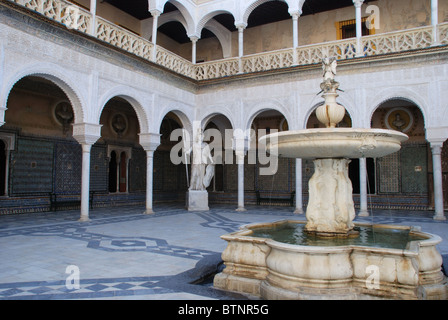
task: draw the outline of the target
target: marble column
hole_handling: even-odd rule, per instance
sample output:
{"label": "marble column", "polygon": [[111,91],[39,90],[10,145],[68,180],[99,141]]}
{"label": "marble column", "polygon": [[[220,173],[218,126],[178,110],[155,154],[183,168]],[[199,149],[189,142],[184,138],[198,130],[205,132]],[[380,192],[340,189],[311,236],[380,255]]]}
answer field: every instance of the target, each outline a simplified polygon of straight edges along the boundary
{"label": "marble column", "polygon": [[142,146],[146,152],[147,157],[146,168],[146,206],[144,214],[154,214],[153,207],[153,166],[154,152],[160,144],[160,134],[147,133],[143,133],[139,135],[139,141]]}
{"label": "marble column", "polygon": [[358,57],[362,56],[363,52],[361,44],[362,30],[362,13],[361,8],[364,1],[365,0],[353,0],[356,10],[356,35],[357,43],[356,52],[356,56]]}
{"label": "marble column", "polygon": [[431,45],[437,46],[435,45],[440,45],[440,41],[438,32],[437,28],[438,22],[438,0],[431,0],[431,23],[433,30],[433,44]]}
{"label": "marble column", "polygon": [[360,216],[366,217],[369,216],[367,198],[367,163],[366,158],[360,158],[359,161],[360,186],[360,210],[358,214]]}
{"label": "marble column", "polygon": [[192,42],[192,63],[195,64],[196,64],[197,58],[197,43],[199,39],[197,36],[193,36],[189,38]]}
{"label": "marble column", "polygon": [[146,172],[146,208],[144,212],[146,214],[152,214],[154,213],[153,208],[153,165],[154,151],[150,150],[146,150],[147,159]]}
{"label": "marble column", "polygon": [[300,17],[301,13],[299,12],[295,12],[291,14],[293,21],[293,50],[294,48],[293,57],[293,65],[298,65],[297,49],[298,47],[298,18]]}
{"label": "marble column", "polygon": [[444,215],[444,204],[443,195],[442,172],[442,168],[441,155],[443,143],[431,143],[432,156],[433,162],[433,173],[434,191],[434,195],[435,211],[434,220],[446,220],[446,217]]}
{"label": "marble column", "polygon": [[153,18],[152,35],[152,36],[151,40],[153,44],[152,61],[155,62],[157,58],[156,53],[157,55],[157,40],[158,20],[159,15],[160,17],[161,12],[157,10],[151,10],[151,12],[150,12]]}
{"label": "marble column", "polygon": [[244,54],[244,31],[247,26],[246,24],[242,23],[238,24],[236,24],[236,28],[238,29],[238,47],[239,67],[239,73],[242,73],[243,71],[242,60],[241,60]]}
{"label": "marble column", "polygon": [[79,222],[80,221],[82,222],[90,220],[89,215],[89,204],[90,198],[89,200],[90,184],[90,158],[91,154],[90,153],[92,144],[88,144],[82,143],[82,167],[81,190],[81,210]]}
{"label": "marble column", "polygon": [[236,211],[246,211],[244,204],[244,168],[245,156],[249,148],[249,140],[244,131],[237,129],[232,133],[234,134],[233,141],[233,148],[235,151],[236,158],[238,169],[238,206]]}
{"label": "marble column", "polygon": [[244,206],[244,164],[245,152],[237,152],[236,154],[238,169],[238,206],[236,210],[237,211],[241,212],[246,210]]}
{"label": "marble column", "polygon": [[6,107],[0,107],[0,127],[4,125],[5,123],[5,113],[7,109]]}
{"label": "marble column", "polygon": [[304,212],[303,207],[302,186],[302,159],[296,159],[295,178],[296,181],[295,186],[295,197],[296,205],[294,213],[297,214],[303,214]]}
{"label": "marble column", "polygon": [[98,124],[86,123],[73,124],[73,138],[77,140],[81,144],[82,148],[82,163],[81,186],[81,208],[80,217],[79,221],[83,222],[85,221],[89,221],[89,208],[90,176],[90,153],[92,145],[101,137],[101,125]]}
{"label": "marble column", "polygon": [[90,0],[90,12],[92,16],[92,19],[90,33],[92,36],[96,36],[96,18],[97,4],[97,0]]}

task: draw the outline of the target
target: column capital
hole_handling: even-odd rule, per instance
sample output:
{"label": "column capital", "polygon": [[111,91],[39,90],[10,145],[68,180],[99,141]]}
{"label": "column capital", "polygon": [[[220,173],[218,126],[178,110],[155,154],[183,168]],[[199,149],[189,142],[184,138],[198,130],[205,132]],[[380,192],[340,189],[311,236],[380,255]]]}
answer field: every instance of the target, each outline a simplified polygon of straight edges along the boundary
{"label": "column capital", "polygon": [[201,38],[196,35],[191,35],[193,36],[189,36],[190,41],[194,43],[195,43]]}
{"label": "column capital", "polygon": [[302,14],[302,11],[297,9],[298,10],[289,11],[289,13],[293,19],[293,20],[297,20]]}
{"label": "column capital", "polygon": [[235,26],[238,30],[240,32],[242,32],[245,28],[246,30],[247,24],[248,23],[240,22],[237,23],[236,21]]}
{"label": "column capital", "polygon": [[438,142],[436,143],[430,143],[431,151],[432,151],[432,155],[441,155],[443,146],[443,143],[438,143]]}
{"label": "column capital", "polygon": [[360,8],[364,2],[364,0],[353,0],[353,2],[356,8]]}
{"label": "column capital", "polygon": [[155,151],[160,144],[160,140],[161,134],[151,133],[140,133],[139,136],[139,142],[145,151]]}
{"label": "column capital", "polygon": [[80,144],[85,145],[93,145],[100,137],[101,139],[101,131],[102,125],[90,123],[77,123],[73,124],[73,138],[77,140]]}
{"label": "column capital", "polygon": [[433,127],[431,128],[426,128],[425,130],[426,140],[430,143],[431,147],[439,145],[443,146],[443,144],[448,138],[448,127]]}
{"label": "column capital", "polygon": [[6,107],[2,106],[0,106],[0,127],[6,123],[4,121],[5,117],[5,112],[7,109]]}
{"label": "column capital", "polygon": [[234,135],[232,143],[232,148],[234,149],[237,156],[245,156],[247,152],[250,148],[249,142],[249,138],[247,136],[243,135],[235,134],[237,135]]}
{"label": "column capital", "polygon": [[149,10],[150,14],[151,12],[152,17],[159,17],[162,13],[161,11],[157,9],[152,9],[154,10]]}

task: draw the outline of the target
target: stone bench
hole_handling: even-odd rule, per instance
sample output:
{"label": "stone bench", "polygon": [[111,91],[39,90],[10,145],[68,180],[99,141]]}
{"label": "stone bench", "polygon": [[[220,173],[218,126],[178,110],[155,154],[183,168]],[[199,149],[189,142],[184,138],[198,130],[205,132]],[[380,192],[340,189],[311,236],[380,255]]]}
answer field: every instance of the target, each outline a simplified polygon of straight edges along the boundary
{"label": "stone bench", "polygon": [[278,203],[287,204],[290,206],[294,206],[295,192],[295,191],[289,194],[281,195],[276,194],[274,195],[273,196],[271,192],[264,192],[256,191],[257,205],[261,205],[263,203]]}
{"label": "stone bench", "polygon": [[[57,193],[51,192],[53,193],[49,193],[50,199],[50,211],[58,211],[58,209],[62,209],[79,208],[81,204],[81,197],[79,194],[61,193]],[[90,208],[93,209],[93,197],[95,192],[91,190],[89,198]]]}

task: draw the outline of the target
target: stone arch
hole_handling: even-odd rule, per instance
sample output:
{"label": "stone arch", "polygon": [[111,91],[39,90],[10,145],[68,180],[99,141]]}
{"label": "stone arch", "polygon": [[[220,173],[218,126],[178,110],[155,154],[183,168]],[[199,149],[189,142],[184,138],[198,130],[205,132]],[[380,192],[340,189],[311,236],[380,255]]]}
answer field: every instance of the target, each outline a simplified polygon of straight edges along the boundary
{"label": "stone arch", "polygon": [[155,125],[155,129],[157,133],[160,129],[161,124],[162,126],[162,122],[166,115],[168,115],[170,112],[176,115],[177,117],[181,122],[182,127],[189,133],[192,138],[193,130],[193,124],[189,117],[186,114],[186,113],[178,109],[173,108],[164,112],[163,113],[162,115],[158,120]]}
{"label": "stone arch", "polygon": [[217,38],[219,42],[221,45],[223,53],[223,58],[226,58],[231,57],[232,53],[232,36],[230,31],[229,31],[215,20],[209,20],[205,25],[203,28],[207,29],[213,33]]}
{"label": "stone arch", "polygon": [[180,1],[174,0],[163,0],[159,2],[157,6],[162,13],[163,9],[167,2],[169,2],[179,9],[182,15],[185,20],[186,25],[184,25],[185,28],[189,37],[195,35],[195,25],[194,20],[191,14],[187,8]]}
{"label": "stone arch", "polygon": [[[248,20],[251,13],[259,6],[267,2],[274,1],[276,0],[254,0],[247,6],[243,12],[240,23],[242,23],[246,25],[248,24]],[[288,5],[288,8],[292,7],[291,6],[291,1],[285,0],[278,0],[284,2]]]}
{"label": "stone arch", "polygon": [[213,190],[224,191],[225,179],[225,171],[224,166],[229,159],[233,159],[234,150],[233,148],[234,130],[234,125],[231,118],[227,114],[227,112],[213,112],[204,117],[201,122],[201,126],[204,133],[204,141],[208,143],[212,151],[212,155],[215,165],[215,173],[213,179]]}
{"label": "stone arch", "polygon": [[220,111],[211,112],[206,115],[202,117],[201,123],[201,127],[204,129],[211,120],[216,116],[222,116],[226,118],[229,122],[231,126],[232,129],[235,128],[235,124],[231,116],[231,112],[230,114],[227,110],[225,111],[220,110]]}
{"label": "stone arch", "polygon": [[412,91],[406,88],[391,88],[378,93],[372,101],[371,99],[372,103],[368,107],[366,111],[370,123],[375,112],[381,105],[388,101],[395,100],[403,100],[411,103],[418,107],[418,108],[422,114],[425,128],[428,126],[427,121],[428,121],[426,104],[423,99],[416,94]]}
{"label": "stone arch", "polygon": [[188,29],[189,27],[187,22],[181,12],[171,12],[160,16],[158,22],[158,27],[162,26],[167,23],[173,22],[177,22],[181,24],[184,28],[187,33],[188,33]]}
{"label": "stone arch", "polygon": [[197,24],[196,29],[196,33],[200,35],[202,30],[208,22],[214,17],[220,14],[229,14],[233,16],[235,19],[235,15],[231,12],[227,10],[216,10],[206,14],[201,18]]}
{"label": "stone arch", "polygon": [[9,95],[14,86],[22,79],[31,76],[40,77],[50,81],[59,87],[65,94],[69,100],[74,113],[74,123],[81,123],[86,121],[86,111],[84,107],[85,105],[82,100],[79,92],[72,83],[72,79],[68,77],[66,72],[65,72],[55,65],[41,64],[28,66],[17,72],[8,80],[4,82],[3,91],[0,97],[0,106],[4,106],[6,108]]}
{"label": "stone arch", "polygon": [[427,141],[427,130],[424,114],[419,105],[409,98],[399,97],[392,97],[386,99],[378,104],[374,111],[369,118],[371,128],[381,128],[400,131],[409,136],[410,140],[415,143],[423,143],[423,141]]}
{"label": "stone arch", "polygon": [[127,87],[123,86],[119,86],[110,90],[105,94],[101,98],[98,105],[101,107],[97,110],[96,119],[99,124],[101,115],[108,101],[109,101],[115,97],[119,97],[127,101],[131,105],[137,116],[139,122],[140,128],[140,132],[143,133],[149,132],[149,127],[147,113],[139,99],[141,98],[135,98],[139,95],[137,93],[133,92],[133,90]]}
{"label": "stone arch", "polygon": [[283,115],[288,123],[288,124],[292,124],[293,119],[289,112],[280,103],[273,101],[268,101],[266,102],[256,106],[251,110],[250,115],[245,123],[245,127],[242,129],[246,130],[250,129],[253,122],[256,117],[263,112],[271,110],[277,111]]}

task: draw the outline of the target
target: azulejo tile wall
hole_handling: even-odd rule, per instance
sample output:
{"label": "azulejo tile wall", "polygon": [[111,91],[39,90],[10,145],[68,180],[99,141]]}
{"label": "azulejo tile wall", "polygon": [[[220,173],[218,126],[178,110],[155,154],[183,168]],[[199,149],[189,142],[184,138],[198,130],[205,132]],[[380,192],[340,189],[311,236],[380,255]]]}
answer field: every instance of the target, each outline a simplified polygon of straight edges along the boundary
{"label": "azulejo tile wall", "polygon": [[41,192],[52,192],[53,168],[53,162],[54,142],[28,138],[19,138],[17,141],[17,150],[11,154],[10,177],[11,194],[23,194]]}

